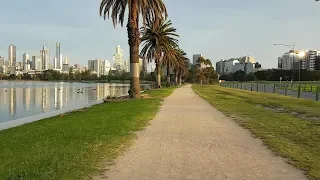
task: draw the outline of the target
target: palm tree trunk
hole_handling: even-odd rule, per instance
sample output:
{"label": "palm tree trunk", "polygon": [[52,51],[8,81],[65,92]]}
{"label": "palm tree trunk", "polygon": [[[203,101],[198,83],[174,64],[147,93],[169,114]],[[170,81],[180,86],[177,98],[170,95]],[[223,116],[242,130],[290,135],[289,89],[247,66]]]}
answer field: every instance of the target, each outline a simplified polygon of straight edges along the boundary
{"label": "palm tree trunk", "polygon": [[139,52],[140,38],[139,29],[138,4],[138,0],[131,0],[130,8],[129,9],[128,22],[127,26],[128,36],[129,42],[128,42],[130,49],[130,71],[131,75],[130,84],[130,90],[129,94],[131,98],[140,98],[140,93],[139,64]]}
{"label": "palm tree trunk", "polygon": [[169,88],[171,83],[170,74],[170,65],[168,61],[167,66],[167,85]]}
{"label": "palm tree trunk", "polygon": [[178,83],[178,74],[176,69],[175,71],[175,84],[177,87]]}
{"label": "palm tree trunk", "polygon": [[161,83],[161,73],[160,62],[158,61],[156,61],[156,71],[157,75],[156,79],[157,87],[155,88],[162,88]]}
{"label": "palm tree trunk", "polygon": [[179,77],[179,84],[181,87],[182,83],[182,70],[180,70]]}

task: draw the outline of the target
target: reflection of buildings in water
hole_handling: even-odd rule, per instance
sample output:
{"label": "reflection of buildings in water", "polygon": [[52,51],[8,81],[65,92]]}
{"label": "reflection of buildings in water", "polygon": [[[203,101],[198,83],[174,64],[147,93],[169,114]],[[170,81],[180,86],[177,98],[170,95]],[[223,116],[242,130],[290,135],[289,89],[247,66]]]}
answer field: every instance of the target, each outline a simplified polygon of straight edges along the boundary
{"label": "reflection of buildings in water", "polygon": [[110,88],[110,96],[114,97],[116,93],[115,90],[115,84],[111,84],[109,88]]}
{"label": "reflection of buildings in water", "polygon": [[61,105],[63,107],[67,105],[68,100],[68,96],[69,94],[67,88],[70,88],[68,87],[61,87],[62,94],[62,98]]}
{"label": "reflection of buildings in water", "polygon": [[56,86],[54,89],[54,106],[57,110],[58,108],[58,89]]}
{"label": "reflection of buildings in water", "polygon": [[9,100],[10,98],[9,105],[9,111],[11,116],[13,117],[16,113],[16,89],[14,88],[10,88],[9,91]]}
{"label": "reflection of buildings in water", "polygon": [[49,88],[42,88],[42,108],[43,112],[45,112],[49,111],[50,107],[49,100]]}
{"label": "reflection of buildings in water", "polygon": [[[93,91],[93,89],[91,88],[94,88],[94,87],[90,88],[89,90],[88,88],[88,94],[87,92],[88,98],[88,102],[90,102],[95,101],[97,97],[97,93],[97,89],[96,90],[96,91]],[[97,87],[95,87],[96,88],[99,88]]]}
{"label": "reflection of buildings in water", "polygon": [[29,111],[31,100],[31,89],[29,88],[23,88],[23,105],[27,111],[28,109]]}
{"label": "reflection of buildings in water", "polygon": [[97,92],[97,100],[102,100],[103,99],[105,94],[104,87],[105,86],[99,86],[96,88]]}
{"label": "reflection of buildings in water", "polygon": [[65,88],[62,86],[58,87],[55,87],[54,90],[54,106],[56,109],[60,109],[63,108],[64,104],[66,101],[66,88]]}

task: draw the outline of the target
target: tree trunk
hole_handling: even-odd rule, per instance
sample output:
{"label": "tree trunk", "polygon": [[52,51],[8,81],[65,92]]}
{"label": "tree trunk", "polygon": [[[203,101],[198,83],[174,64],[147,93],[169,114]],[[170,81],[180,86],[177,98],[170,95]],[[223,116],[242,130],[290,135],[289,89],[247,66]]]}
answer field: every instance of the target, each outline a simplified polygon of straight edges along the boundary
{"label": "tree trunk", "polygon": [[156,71],[157,75],[156,82],[157,80],[156,84],[157,82],[157,87],[155,88],[162,88],[161,83],[161,73],[160,62],[158,61],[156,61]]}
{"label": "tree trunk", "polygon": [[182,83],[182,71],[180,69],[179,78],[179,84],[181,87]]}
{"label": "tree trunk", "polygon": [[132,7],[130,8],[129,9],[128,22],[127,26],[128,36],[129,41],[128,41],[130,52],[130,72],[131,76],[130,81],[130,89],[129,94],[131,98],[140,98],[140,93],[139,64],[139,52],[140,38],[139,29],[138,24],[139,26],[138,7],[138,0],[131,0],[131,4],[128,4]]}
{"label": "tree trunk", "polygon": [[170,65],[168,61],[167,66],[167,85],[169,88],[171,83],[170,74]]}
{"label": "tree trunk", "polygon": [[175,71],[175,84],[177,87],[178,83],[178,74],[176,69]]}

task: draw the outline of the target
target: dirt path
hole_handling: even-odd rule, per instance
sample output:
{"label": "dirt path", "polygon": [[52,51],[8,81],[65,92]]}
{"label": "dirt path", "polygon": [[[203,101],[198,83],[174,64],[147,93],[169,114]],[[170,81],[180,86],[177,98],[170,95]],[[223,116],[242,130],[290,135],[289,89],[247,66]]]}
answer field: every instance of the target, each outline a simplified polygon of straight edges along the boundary
{"label": "dirt path", "polygon": [[230,119],[226,117],[193,92],[190,85],[177,89],[172,95],[165,99],[163,106],[158,114],[149,126],[143,131],[138,133],[138,138],[133,146],[121,157],[117,159],[115,165],[111,166],[110,171],[106,171],[93,179],[129,180],[227,180],[231,179],[238,180],[305,180],[303,173],[286,163],[284,159],[274,156],[271,151],[265,148],[260,140],[252,137],[248,131],[243,129]]}

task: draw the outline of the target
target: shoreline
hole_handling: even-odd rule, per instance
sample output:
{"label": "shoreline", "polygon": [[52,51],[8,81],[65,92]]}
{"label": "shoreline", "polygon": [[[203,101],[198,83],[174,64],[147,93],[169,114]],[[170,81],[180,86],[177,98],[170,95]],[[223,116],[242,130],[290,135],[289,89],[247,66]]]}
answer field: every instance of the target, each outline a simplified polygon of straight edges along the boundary
{"label": "shoreline", "polygon": [[51,111],[39,114],[13,120],[5,121],[7,122],[0,123],[0,131],[16,127],[26,124],[42,120],[56,116],[60,115],[61,114],[67,113],[78,110],[91,107],[91,106],[104,103],[103,102],[103,100],[101,100],[87,104],[81,104],[71,108],[66,107],[66,108],[61,109],[53,111]]}

